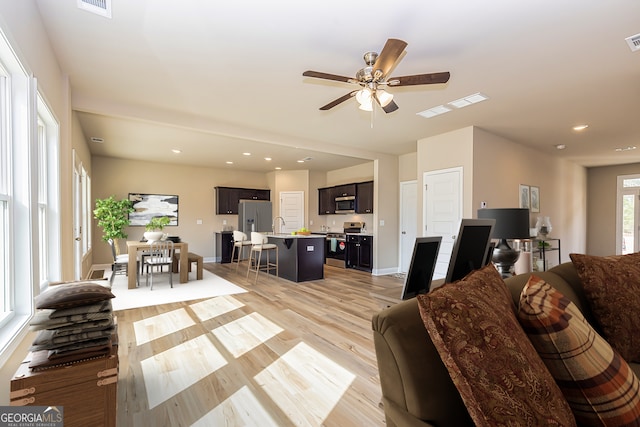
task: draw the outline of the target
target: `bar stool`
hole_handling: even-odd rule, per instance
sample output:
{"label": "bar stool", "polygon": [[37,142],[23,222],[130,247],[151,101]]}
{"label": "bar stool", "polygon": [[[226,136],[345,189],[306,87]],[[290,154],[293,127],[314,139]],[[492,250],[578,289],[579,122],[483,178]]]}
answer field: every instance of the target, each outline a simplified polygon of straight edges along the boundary
{"label": "bar stool", "polygon": [[[276,244],[268,243],[268,239],[264,234],[256,232],[251,232],[251,245],[252,243],[248,264],[247,277],[248,279],[250,271],[256,271],[255,282],[256,284],[260,269],[264,271],[268,274],[270,270],[275,269],[277,277],[278,273],[278,248]],[[261,259],[263,250],[267,252],[267,256],[265,264],[261,266]],[[270,258],[270,253],[275,250],[275,262],[272,262]],[[257,259],[254,258],[254,253],[257,257]],[[255,267],[253,264],[255,261]]]}
{"label": "bar stool", "polygon": [[245,233],[241,231],[235,230],[233,232],[233,246],[231,262],[234,263],[234,257],[236,253],[237,248],[236,269],[236,273],[238,270],[239,264],[242,258],[244,251],[244,247],[251,246],[252,244]]}

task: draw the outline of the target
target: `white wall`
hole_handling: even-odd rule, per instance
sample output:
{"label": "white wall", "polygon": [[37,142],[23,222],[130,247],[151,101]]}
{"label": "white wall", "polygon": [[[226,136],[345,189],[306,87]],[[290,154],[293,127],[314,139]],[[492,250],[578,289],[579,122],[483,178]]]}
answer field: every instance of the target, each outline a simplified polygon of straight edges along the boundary
{"label": "white wall", "polygon": [[[34,0],[0,0],[0,27],[15,50],[24,67],[37,78],[38,90],[45,100],[54,116],[60,122],[60,157],[61,177],[60,181],[61,209],[60,216],[62,220],[60,235],[62,236],[61,250],[63,254],[73,254],[71,182],[71,116],[68,78],[61,71],[47,37]],[[15,352],[0,370],[0,405],[7,405],[9,400],[10,379],[25,356],[28,344],[33,337],[29,335],[21,344],[20,350]],[[71,280],[73,276],[73,256],[62,256],[62,280]]]}
{"label": "white wall", "polygon": [[[535,225],[536,216],[549,215],[553,226],[552,236],[562,240],[562,261],[568,261],[570,252],[584,252],[586,248],[586,194],[587,190],[586,169],[573,163],[558,159],[475,127],[469,127],[418,141],[418,188],[423,189],[422,176],[424,172],[459,166],[464,168],[463,217],[475,218],[481,201],[486,201],[489,208],[519,207],[519,184],[538,186],[540,190],[541,212],[531,214],[531,226]],[[422,230],[422,190],[418,191],[418,216],[420,224],[418,229]]]}

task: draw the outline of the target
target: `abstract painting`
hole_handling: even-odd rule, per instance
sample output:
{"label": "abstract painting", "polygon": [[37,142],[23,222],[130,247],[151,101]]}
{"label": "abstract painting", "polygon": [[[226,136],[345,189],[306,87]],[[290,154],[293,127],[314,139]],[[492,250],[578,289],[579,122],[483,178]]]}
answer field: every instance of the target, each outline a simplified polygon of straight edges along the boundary
{"label": "abstract painting", "polygon": [[149,221],[154,217],[159,217],[166,216],[170,218],[170,226],[178,226],[178,195],[172,195],[151,194],[133,193],[129,193],[129,199],[133,204],[134,212],[129,214],[130,226],[146,226]]}

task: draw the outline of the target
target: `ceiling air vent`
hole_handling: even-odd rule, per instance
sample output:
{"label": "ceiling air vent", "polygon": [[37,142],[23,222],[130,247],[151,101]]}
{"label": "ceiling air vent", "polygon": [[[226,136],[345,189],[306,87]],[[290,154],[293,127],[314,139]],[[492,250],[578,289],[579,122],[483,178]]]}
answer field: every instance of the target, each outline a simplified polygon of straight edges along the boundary
{"label": "ceiling air vent", "polygon": [[111,18],[111,0],[77,0],[78,6],[81,9],[109,18]]}
{"label": "ceiling air vent", "polygon": [[638,35],[631,36],[625,39],[627,42],[632,52],[634,52],[640,50],[640,34],[636,34]]}

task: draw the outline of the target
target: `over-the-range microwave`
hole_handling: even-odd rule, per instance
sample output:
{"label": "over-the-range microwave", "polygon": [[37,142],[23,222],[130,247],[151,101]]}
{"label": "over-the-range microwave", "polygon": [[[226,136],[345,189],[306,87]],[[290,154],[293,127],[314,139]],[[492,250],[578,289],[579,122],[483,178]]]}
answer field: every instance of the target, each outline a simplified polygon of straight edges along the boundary
{"label": "over-the-range microwave", "polygon": [[342,196],[335,198],[335,213],[355,213],[355,196]]}

